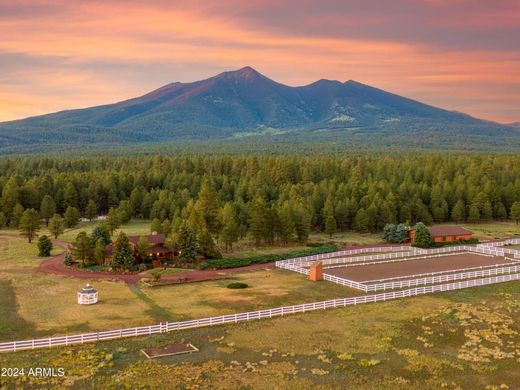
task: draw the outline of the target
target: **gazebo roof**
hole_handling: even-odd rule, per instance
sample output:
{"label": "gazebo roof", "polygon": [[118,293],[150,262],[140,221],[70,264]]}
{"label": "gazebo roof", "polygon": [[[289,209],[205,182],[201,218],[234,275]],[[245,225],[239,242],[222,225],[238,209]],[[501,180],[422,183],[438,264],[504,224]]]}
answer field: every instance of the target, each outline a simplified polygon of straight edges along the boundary
{"label": "gazebo roof", "polygon": [[97,292],[90,284],[86,284],[86,286],[78,293],[85,294],[95,294]]}

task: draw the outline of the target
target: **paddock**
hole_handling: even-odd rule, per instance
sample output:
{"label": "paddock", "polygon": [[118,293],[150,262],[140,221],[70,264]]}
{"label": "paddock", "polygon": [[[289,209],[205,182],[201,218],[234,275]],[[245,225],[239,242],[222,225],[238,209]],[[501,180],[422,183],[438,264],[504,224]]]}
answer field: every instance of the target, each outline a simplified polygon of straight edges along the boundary
{"label": "paddock", "polygon": [[361,283],[377,282],[390,279],[403,279],[426,275],[432,275],[466,270],[490,268],[497,267],[501,265],[512,265],[519,264],[503,256],[492,256],[479,253],[469,252],[464,253],[448,254],[439,256],[414,259],[404,259],[401,261],[397,260],[386,262],[378,262],[374,264],[350,265],[342,267],[338,266],[324,269],[325,274]]}

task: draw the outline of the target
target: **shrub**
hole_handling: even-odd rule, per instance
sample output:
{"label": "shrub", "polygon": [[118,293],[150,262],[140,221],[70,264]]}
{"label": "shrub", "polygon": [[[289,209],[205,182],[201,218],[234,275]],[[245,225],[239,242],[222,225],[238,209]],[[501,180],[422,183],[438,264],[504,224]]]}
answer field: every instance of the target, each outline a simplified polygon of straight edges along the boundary
{"label": "shrub", "polygon": [[158,282],[161,278],[162,274],[160,270],[155,269],[150,272],[150,273],[153,278],[154,282]]}
{"label": "shrub", "polygon": [[249,287],[248,284],[240,282],[232,282],[227,285],[227,288],[232,289],[243,289]]}
{"label": "shrub", "polygon": [[49,257],[53,248],[53,245],[50,239],[46,235],[42,235],[39,239],[38,244],[39,256],[42,257]]}
{"label": "shrub", "polygon": [[280,254],[273,254],[259,255],[242,258],[227,258],[211,260],[207,260],[199,265],[199,269],[222,269],[240,267],[256,264],[262,264],[270,262],[305,256],[309,256],[324,253],[333,252],[338,250],[337,245],[324,245],[319,247],[307,250],[293,251]]}
{"label": "shrub", "polygon": [[71,266],[73,262],[73,260],[72,256],[70,252],[66,252],[64,258],[64,264],[68,266]]}

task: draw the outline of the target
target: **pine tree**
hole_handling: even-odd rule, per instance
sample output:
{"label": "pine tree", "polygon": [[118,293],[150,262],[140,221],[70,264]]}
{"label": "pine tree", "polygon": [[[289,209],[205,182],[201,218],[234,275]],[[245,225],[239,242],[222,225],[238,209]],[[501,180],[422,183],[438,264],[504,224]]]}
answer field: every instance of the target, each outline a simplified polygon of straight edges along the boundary
{"label": "pine tree", "polygon": [[20,220],[23,214],[24,210],[23,206],[19,203],[17,203],[14,207],[12,211],[11,219],[9,227],[18,228]]}
{"label": "pine tree", "polygon": [[198,199],[196,203],[196,206],[200,211],[205,221],[206,227],[214,234],[218,232],[218,222],[219,206],[218,195],[210,181],[206,178],[204,181],[198,194]]}
{"label": "pine tree", "polygon": [[95,240],[95,245],[93,255],[94,261],[95,259],[96,264],[101,265],[104,263],[106,256],[106,244],[104,244],[101,240],[97,240],[96,242]]}
{"label": "pine tree", "polygon": [[198,236],[199,250],[202,255],[207,259],[217,259],[222,258],[222,255],[215,244],[212,236],[208,229],[204,229]]}
{"label": "pine tree", "polygon": [[289,204],[286,202],[283,206],[278,209],[277,213],[280,227],[279,228],[279,234],[280,238],[284,244],[286,244],[294,240],[296,231],[295,221],[294,219],[293,212]]}
{"label": "pine tree", "polygon": [[364,233],[369,231],[370,227],[370,223],[369,216],[365,210],[365,209],[361,208],[357,213],[354,219],[354,228],[356,231]]}
{"label": "pine tree", "polygon": [[115,208],[111,207],[109,210],[106,221],[105,222],[111,236],[112,236],[115,230],[120,227],[121,223],[121,221],[120,216],[118,212]]}
{"label": "pine tree", "polygon": [[155,233],[159,234],[163,233],[162,230],[162,226],[161,222],[158,218],[154,218],[151,223],[150,229],[151,233]]}
{"label": "pine tree", "polygon": [[112,261],[111,266],[116,269],[130,270],[133,265],[135,261],[134,255],[127,236],[124,232],[120,232],[116,240],[113,245],[112,256]]}
{"label": "pine tree", "polygon": [[40,217],[37,211],[33,209],[28,209],[23,212],[19,222],[19,226],[20,233],[28,238],[28,242],[31,243],[37,232],[40,228],[41,220],[40,222]]}
{"label": "pine tree", "polygon": [[237,218],[234,211],[233,207],[230,202],[226,203],[221,211],[220,218],[222,228],[221,232],[220,237],[225,246],[226,250],[232,249],[233,244],[238,240],[239,231],[239,227],[237,222]]}
{"label": "pine tree", "polygon": [[476,223],[480,222],[481,218],[481,215],[479,209],[476,205],[472,204],[470,207],[468,215],[468,219],[467,219],[469,223]]}
{"label": "pine tree", "polygon": [[0,211],[0,228],[4,227],[5,226],[7,222],[7,218],[5,214],[5,213]]}
{"label": "pine tree", "polygon": [[80,214],[77,208],[70,206],[68,206],[65,212],[64,217],[64,221],[65,227],[70,228],[74,227],[79,223],[80,215]]}
{"label": "pine tree", "polygon": [[101,241],[105,246],[111,243],[112,242],[109,230],[105,223],[98,223],[93,229],[91,235],[93,239],[97,242],[97,241]]}
{"label": "pine tree", "polygon": [[93,252],[95,244],[91,237],[84,231],[80,231],[72,243],[71,248],[72,254],[75,259],[81,261],[83,267],[90,262],[93,256]]}
{"label": "pine tree", "polygon": [[199,246],[197,236],[194,230],[185,222],[180,226],[178,248],[179,246],[179,254],[180,258],[190,261],[194,261],[197,259]]}
{"label": "pine tree", "polygon": [[[15,224],[13,221],[14,208],[20,202],[19,197],[20,190],[17,181],[16,175],[13,175],[7,182],[4,186],[2,190],[1,205],[2,210],[4,211],[9,222],[9,226],[17,227],[17,222],[21,216],[21,212],[18,217]],[[20,205],[21,208],[23,213],[23,207]]]}
{"label": "pine tree", "polygon": [[91,221],[97,216],[98,212],[98,208],[94,200],[90,199],[87,204],[85,211],[85,217],[89,219]]}
{"label": "pine tree", "polygon": [[426,225],[421,222],[419,222],[414,226],[414,230],[415,232],[413,246],[415,246],[421,248],[428,248],[433,246],[433,240]]}
{"label": "pine tree", "polygon": [[329,238],[332,238],[333,234],[335,234],[337,230],[336,220],[335,219],[333,215],[328,215],[325,221],[325,233],[329,235]]}
{"label": "pine tree", "polygon": [[50,232],[56,240],[64,231],[64,222],[60,215],[58,214],[54,214],[50,220],[49,222],[49,226],[48,227]]}
{"label": "pine tree", "polygon": [[294,214],[295,228],[298,242],[304,243],[308,240],[311,230],[311,222],[312,218],[309,211],[305,209],[303,205],[299,204],[294,209]]}
{"label": "pine tree", "polygon": [[466,218],[465,213],[466,215],[466,208],[463,200],[458,200],[454,207],[453,207],[451,215],[451,219],[458,223],[459,223],[465,220]]}
{"label": "pine tree", "polygon": [[39,252],[38,256],[43,257],[49,257],[53,248],[53,245],[50,239],[45,235],[43,235],[39,238],[38,243],[38,248]]}
{"label": "pine tree", "polygon": [[513,204],[510,211],[510,217],[515,221],[516,225],[518,225],[520,221],[520,201],[518,201],[514,203]]}
{"label": "pine tree", "polygon": [[255,198],[250,205],[249,214],[249,232],[257,245],[259,245],[266,236],[266,228],[267,224],[268,212],[267,207],[265,201],[261,198]]}
{"label": "pine tree", "polygon": [[48,227],[50,218],[56,213],[56,204],[53,199],[53,198],[46,194],[42,200],[40,208],[40,215],[45,221],[46,225]]}
{"label": "pine tree", "polygon": [[143,236],[141,236],[137,244],[135,249],[141,260],[145,260],[146,259],[150,256],[150,253],[152,246],[149,242],[147,238]]}

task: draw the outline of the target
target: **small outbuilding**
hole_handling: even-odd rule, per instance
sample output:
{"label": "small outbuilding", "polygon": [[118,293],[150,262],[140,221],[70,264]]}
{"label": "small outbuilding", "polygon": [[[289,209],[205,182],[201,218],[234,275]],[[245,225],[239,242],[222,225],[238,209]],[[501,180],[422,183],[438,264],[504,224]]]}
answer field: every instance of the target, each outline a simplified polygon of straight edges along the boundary
{"label": "small outbuilding", "polygon": [[86,285],[82,290],[77,293],[77,298],[78,304],[86,305],[98,303],[98,291],[93,288],[90,284],[86,284]]}

